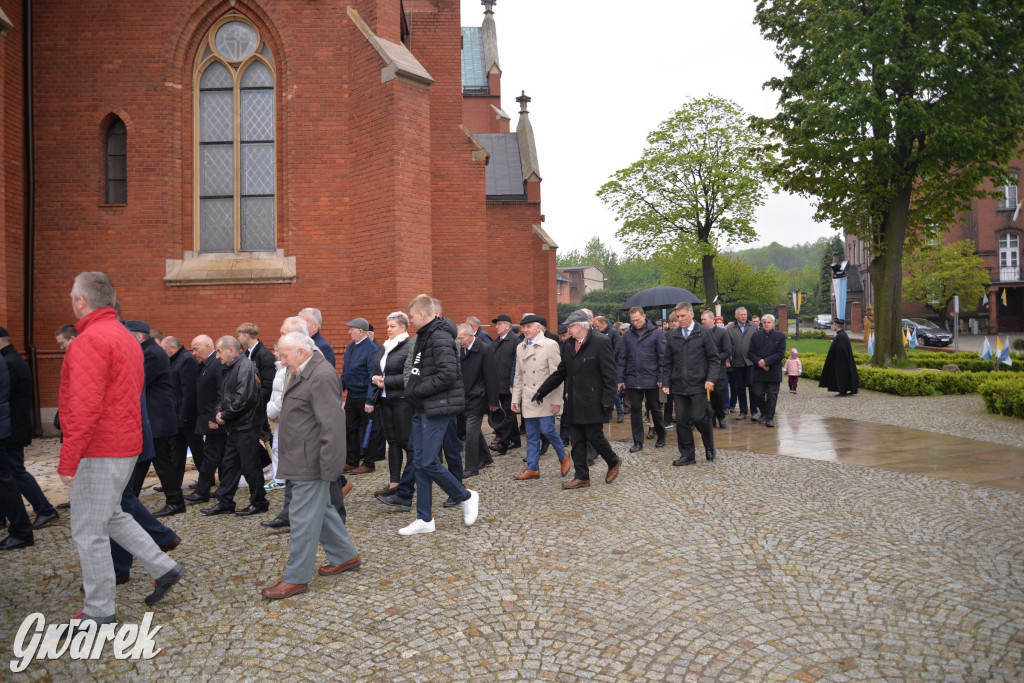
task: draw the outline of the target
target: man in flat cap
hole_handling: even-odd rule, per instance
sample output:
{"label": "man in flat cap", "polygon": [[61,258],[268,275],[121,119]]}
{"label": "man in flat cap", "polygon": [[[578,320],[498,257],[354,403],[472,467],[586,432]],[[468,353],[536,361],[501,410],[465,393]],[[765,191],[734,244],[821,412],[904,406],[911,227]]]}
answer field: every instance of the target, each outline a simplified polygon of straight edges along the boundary
{"label": "man in flat cap", "polygon": [[588,313],[578,309],[567,317],[565,324],[571,336],[562,346],[560,363],[555,371],[546,379],[537,392],[541,398],[565,384],[565,407],[561,422],[569,427],[575,475],[574,480],[562,484],[563,489],[587,488],[590,484],[588,460],[588,444],[607,462],[608,468],[605,481],[610,484],[617,477],[621,463],[603,433],[603,424],[610,421],[616,392],[617,372],[610,341],[607,336],[592,331]]}
{"label": "man in flat cap", "polygon": [[511,407],[514,413],[522,412],[526,422],[527,444],[527,465],[524,471],[514,476],[518,481],[539,478],[540,441],[542,434],[553,445],[561,463],[561,475],[565,476],[569,470],[570,462],[561,439],[555,426],[555,417],[561,410],[563,401],[561,385],[550,390],[547,399],[537,393],[546,379],[557,369],[561,359],[558,341],[549,339],[545,334],[546,320],[540,316],[527,314],[520,323],[525,339],[518,345]]}
{"label": "man in flat cap", "polygon": [[[344,473],[361,474],[376,471],[373,449],[362,449],[362,443],[371,417],[366,406],[372,406],[371,376],[375,374],[373,365],[379,348],[368,336],[370,324],[365,318],[357,317],[347,323],[349,330],[351,341],[345,348],[341,381],[341,389],[348,392],[345,404],[346,426],[346,462]],[[359,457],[366,451],[361,465]]]}
{"label": "man in flat cap", "polygon": [[516,419],[511,410],[512,388],[516,349],[521,340],[512,332],[512,319],[506,314],[501,314],[492,320],[498,335],[492,347],[495,357],[497,367],[499,410],[493,413],[493,426],[498,441],[490,448],[500,454],[505,454],[508,450],[521,447],[521,440]]}

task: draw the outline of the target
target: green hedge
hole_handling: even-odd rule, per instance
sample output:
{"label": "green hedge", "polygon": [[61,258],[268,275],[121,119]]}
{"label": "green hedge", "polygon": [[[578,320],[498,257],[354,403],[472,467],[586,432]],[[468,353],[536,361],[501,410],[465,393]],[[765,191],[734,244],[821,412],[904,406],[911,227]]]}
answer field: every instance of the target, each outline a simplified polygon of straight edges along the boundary
{"label": "green hedge", "polygon": [[1015,417],[1024,418],[1024,376],[1016,375],[1012,376],[991,376],[983,381],[978,389],[984,400],[987,410],[992,413]]}
{"label": "green hedge", "polygon": [[[989,377],[991,373],[981,372],[970,372],[952,373],[927,369],[915,371],[877,368],[859,364],[858,371],[861,387],[866,389],[905,396],[928,395],[963,394],[976,393],[979,385]],[[820,380],[825,358],[822,354],[801,354],[803,376],[815,381]],[[866,362],[867,358],[864,354],[856,354],[858,360]]]}
{"label": "green hedge", "polygon": [[[812,330],[800,330],[800,339],[825,339],[828,331],[811,329]],[[786,336],[791,339],[796,339],[795,332]]]}

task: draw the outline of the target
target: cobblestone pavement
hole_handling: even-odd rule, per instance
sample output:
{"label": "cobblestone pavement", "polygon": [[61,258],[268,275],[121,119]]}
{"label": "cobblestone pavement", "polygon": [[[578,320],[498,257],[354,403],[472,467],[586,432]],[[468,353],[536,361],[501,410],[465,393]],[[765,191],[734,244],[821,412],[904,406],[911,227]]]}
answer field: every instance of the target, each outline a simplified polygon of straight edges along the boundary
{"label": "cobblestone pavement", "polygon": [[[204,517],[193,507],[168,522],[184,539],[172,555],[189,569],[185,581],[154,609],[161,655],[150,661],[99,660],[34,662],[19,678],[73,680],[129,676],[155,680],[385,680],[390,681],[543,679],[707,681],[1020,680],[1024,675],[1024,494],[844,464],[727,450],[715,462],[674,469],[672,448],[627,455],[623,443],[614,444],[626,460],[615,484],[603,485],[604,465],[595,465],[591,490],[561,492],[554,457],[544,457],[540,481],[514,482],[522,451],[512,451],[469,483],[481,493],[481,519],[465,529],[459,509],[441,509],[442,495],[435,495],[436,534],[404,538],[395,533],[413,514],[390,511],[372,499],[370,492],[386,480],[386,468],[358,477],[349,504],[349,530],[365,562],[360,571],[314,579],[309,592],[277,603],[263,600],[257,590],[280,579],[288,550],[288,535],[259,528],[260,518]],[[58,524],[38,532],[35,547],[0,554],[0,643],[11,656],[14,634],[25,616],[39,610],[54,624],[81,610],[79,565],[65,514]],[[151,581],[137,568],[130,583],[118,588],[118,617],[125,622],[140,622]],[[275,511],[283,498],[279,490],[269,494]],[[143,498],[155,510],[163,497],[150,495]]]}

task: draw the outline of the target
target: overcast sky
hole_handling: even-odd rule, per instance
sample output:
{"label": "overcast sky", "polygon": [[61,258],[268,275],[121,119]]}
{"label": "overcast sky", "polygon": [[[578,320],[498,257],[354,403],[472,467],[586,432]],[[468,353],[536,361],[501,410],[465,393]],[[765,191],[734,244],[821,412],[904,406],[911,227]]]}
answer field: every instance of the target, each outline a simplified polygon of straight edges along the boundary
{"label": "overcast sky", "polygon": [[[582,248],[594,234],[622,253],[622,244],[613,236],[618,227],[612,212],[595,195],[613,172],[638,160],[648,134],[689,98],[711,94],[733,100],[749,113],[769,117],[775,110],[775,94],[762,89],[763,83],[784,70],[775,58],[772,45],[763,40],[753,22],[754,0],[634,0],[631,4],[609,0],[497,0],[495,14],[502,79],[502,105],[517,126],[519,107],[514,98],[524,90],[533,99],[528,108],[536,136],[540,166],[544,228],[564,251]],[[796,196],[770,193],[755,225],[759,238],[753,246],[778,242],[787,246],[834,234],[829,225],[814,222],[810,201]],[[480,0],[461,0],[463,26],[480,26],[484,16]]]}

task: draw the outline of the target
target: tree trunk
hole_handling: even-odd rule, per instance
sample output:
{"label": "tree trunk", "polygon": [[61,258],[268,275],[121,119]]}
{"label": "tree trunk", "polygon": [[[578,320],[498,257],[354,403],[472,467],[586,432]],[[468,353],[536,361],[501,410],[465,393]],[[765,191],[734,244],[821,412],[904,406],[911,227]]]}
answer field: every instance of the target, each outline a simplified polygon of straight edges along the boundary
{"label": "tree trunk", "polygon": [[704,296],[705,298],[704,305],[706,309],[714,310],[713,306],[713,302],[717,294],[717,284],[715,276],[714,263],[714,254],[704,254],[701,259],[702,265],[702,274],[704,285]]}
{"label": "tree trunk", "polygon": [[906,359],[902,331],[902,258],[912,191],[913,187],[909,184],[898,189],[890,204],[884,221],[881,250],[871,261],[870,268],[874,293],[875,327],[875,350],[871,365],[879,367],[890,367]]}

